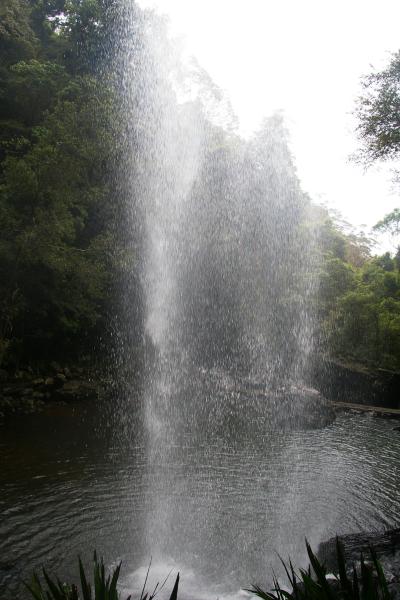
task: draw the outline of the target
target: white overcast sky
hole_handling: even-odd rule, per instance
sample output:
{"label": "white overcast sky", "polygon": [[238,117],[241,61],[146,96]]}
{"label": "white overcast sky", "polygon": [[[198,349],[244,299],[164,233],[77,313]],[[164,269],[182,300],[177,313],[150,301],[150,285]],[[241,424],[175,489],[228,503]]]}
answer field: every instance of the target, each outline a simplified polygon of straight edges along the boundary
{"label": "white overcast sky", "polygon": [[400,0],[248,0],[139,0],[140,6],[153,8],[169,17],[172,37],[183,37],[186,50],[194,55],[218,85],[228,93],[244,134],[253,131],[262,119],[276,110],[283,110],[291,136],[293,153],[303,187],[313,198],[341,211],[344,217],[357,226],[364,224],[369,228],[386,213],[400,205],[400,189],[393,191],[388,166],[382,165],[364,173],[361,167],[349,162],[349,155],[358,147],[354,132],[355,121],[352,115],[360,88],[360,76],[387,65],[391,53],[400,49]]}

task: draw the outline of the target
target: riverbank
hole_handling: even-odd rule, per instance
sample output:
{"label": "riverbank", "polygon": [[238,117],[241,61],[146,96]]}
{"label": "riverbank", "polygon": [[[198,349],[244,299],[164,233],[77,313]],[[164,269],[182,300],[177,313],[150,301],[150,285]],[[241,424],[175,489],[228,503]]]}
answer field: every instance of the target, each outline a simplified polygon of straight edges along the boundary
{"label": "riverbank", "polygon": [[349,411],[363,413],[369,413],[373,416],[375,416],[396,419],[400,419],[400,409],[395,409],[378,406],[369,405],[353,403],[341,402],[331,402],[336,412],[341,411]]}
{"label": "riverbank", "polygon": [[[23,415],[41,411],[50,403],[65,403],[76,401],[96,400],[102,395],[107,394],[119,384],[116,378],[108,376],[104,370],[74,365],[63,366],[55,362],[35,369],[31,367],[11,372],[0,369],[0,420],[10,415]],[[371,369],[363,365],[352,364],[322,357],[318,360],[314,360],[313,368],[307,379],[307,384],[319,392],[321,398],[325,398],[332,403],[336,411],[341,409],[352,410],[368,410],[378,414],[383,411],[386,416],[390,412],[393,416],[397,416],[396,411],[400,411],[400,373],[381,369]],[[132,378],[128,373],[121,377],[127,381]],[[265,391],[265,384],[261,388]]]}
{"label": "riverbank", "polygon": [[0,420],[10,415],[25,415],[42,411],[50,403],[68,403],[78,401],[95,400],[99,398],[105,386],[105,382],[90,370],[81,366],[63,367],[56,363],[52,363],[51,365],[40,370],[27,369],[9,373],[3,370],[1,371],[0,388]]}
{"label": "riverbank", "polygon": [[309,376],[309,382],[314,387],[325,397],[333,402],[358,404],[395,409],[400,409],[400,372],[367,367],[366,365],[344,362],[334,359],[323,357],[315,360]]}
{"label": "riverbank", "polygon": [[[363,532],[337,536],[343,551],[346,563],[351,571],[354,566],[359,564],[362,554],[367,562],[370,558],[370,548],[373,548],[381,564],[387,580],[389,589],[394,600],[400,599],[400,528],[395,528],[380,532]],[[336,547],[336,538],[331,538],[325,542],[321,543],[318,549],[318,557],[325,565],[329,572],[337,572],[338,570]]]}

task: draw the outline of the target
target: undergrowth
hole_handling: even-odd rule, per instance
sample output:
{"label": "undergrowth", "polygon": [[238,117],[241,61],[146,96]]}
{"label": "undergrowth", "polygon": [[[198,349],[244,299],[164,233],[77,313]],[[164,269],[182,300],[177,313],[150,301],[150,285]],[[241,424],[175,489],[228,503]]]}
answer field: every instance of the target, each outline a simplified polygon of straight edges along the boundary
{"label": "undergrowth", "polygon": [[[326,568],[313,552],[310,546],[306,541],[307,551],[310,563],[308,569],[300,569],[296,572],[290,560],[286,562],[281,559],[290,587],[290,592],[280,584],[275,574],[273,576],[273,589],[265,592],[260,586],[255,585],[246,591],[263,600],[393,600],[384,572],[375,552],[371,547],[370,552],[371,560],[366,561],[362,554],[358,566],[346,564],[343,550],[338,540],[336,541],[337,572],[332,575],[328,575]],[[34,572],[31,582],[25,585],[35,600],[122,600],[118,590],[118,582],[121,564],[114,569],[111,574],[106,576],[103,560],[94,553],[93,584],[89,583],[81,560],[79,558],[79,568],[80,590],[76,584],[63,583],[57,578],[52,578],[43,568],[43,580]],[[152,593],[145,591],[149,570],[148,570],[139,600],[153,600],[165,585],[166,579],[160,587],[158,583]],[[179,580],[178,572],[169,600],[177,600]],[[132,600],[130,595],[125,600]]]}
{"label": "undergrowth", "polygon": [[366,561],[361,553],[359,566],[346,564],[343,550],[338,539],[336,539],[337,572],[332,576],[328,574],[326,568],[314,554],[307,541],[306,544],[310,565],[308,569],[300,569],[297,574],[291,562],[286,563],[281,559],[284,568],[291,588],[290,592],[283,588],[274,574],[273,579],[274,588],[268,592],[264,591],[261,587],[255,585],[247,591],[264,600],[391,600],[392,596],[389,590],[386,578],[381,565],[374,550],[370,548],[371,561]]}

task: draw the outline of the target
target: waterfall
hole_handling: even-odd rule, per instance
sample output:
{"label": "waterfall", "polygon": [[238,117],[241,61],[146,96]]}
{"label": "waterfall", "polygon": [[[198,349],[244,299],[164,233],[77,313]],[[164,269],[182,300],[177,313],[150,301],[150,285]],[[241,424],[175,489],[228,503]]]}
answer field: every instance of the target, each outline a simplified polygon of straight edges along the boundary
{"label": "waterfall", "polygon": [[157,564],[170,560],[192,566],[202,562],[218,526],[214,519],[219,492],[210,485],[207,495],[210,505],[206,520],[196,521],[193,505],[193,519],[187,520],[188,503],[181,506],[190,472],[182,474],[174,470],[195,447],[203,454],[208,445],[218,454],[228,443],[234,448],[251,442],[255,430],[272,432],[313,420],[317,400],[304,392],[304,377],[312,350],[317,247],[308,217],[311,205],[299,185],[282,117],[277,114],[265,120],[258,131],[246,140],[236,131],[226,98],[194,63],[183,63],[168,36],[165,22],[151,13],[140,13],[130,1],[124,6],[118,58],[121,69],[121,103],[124,125],[122,144],[126,157],[121,173],[126,185],[126,228],[132,230],[139,264],[139,280],[143,298],[142,332],[145,352],[143,403],[148,455],[148,495],[145,533],[149,552]]}

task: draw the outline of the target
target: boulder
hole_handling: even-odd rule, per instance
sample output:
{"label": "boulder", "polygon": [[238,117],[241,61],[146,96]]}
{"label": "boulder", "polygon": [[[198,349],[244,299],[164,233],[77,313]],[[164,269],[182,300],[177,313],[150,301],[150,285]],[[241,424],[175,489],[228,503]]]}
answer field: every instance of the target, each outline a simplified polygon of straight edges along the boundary
{"label": "boulder", "polygon": [[73,380],[66,381],[62,387],[58,389],[56,395],[57,399],[65,401],[76,401],[90,399],[94,399],[98,397],[98,388],[95,384],[85,381],[75,379]]}
{"label": "boulder", "polygon": [[309,377],[310,383],[322,393],[327,398],[336,402],[345,402],[390,408],[400,408],[400,372],[396,372],[382,369],[369,369],[361,365],[347,364],[321,357],[315,359],[313,367]]}
{"label": "boulder", "polygon": [[[343,550],[346,562],[351,570],[353,563],[358,566],[360,559],[362,553],[367,561],[370,556],[370,547],[374,549],[381,564],[389,585],[388,586],[393,598],[398,599],[400,595],[400,528],[397,528],[377,533],[375,532],[365,532],[338,536],[339,542]],[[331,538],[328,541],[321,543],[318,549],[318,556],[320,560],[324,562],[328,570],[336,573],[338,569],[336,554],[336,538]]]}

